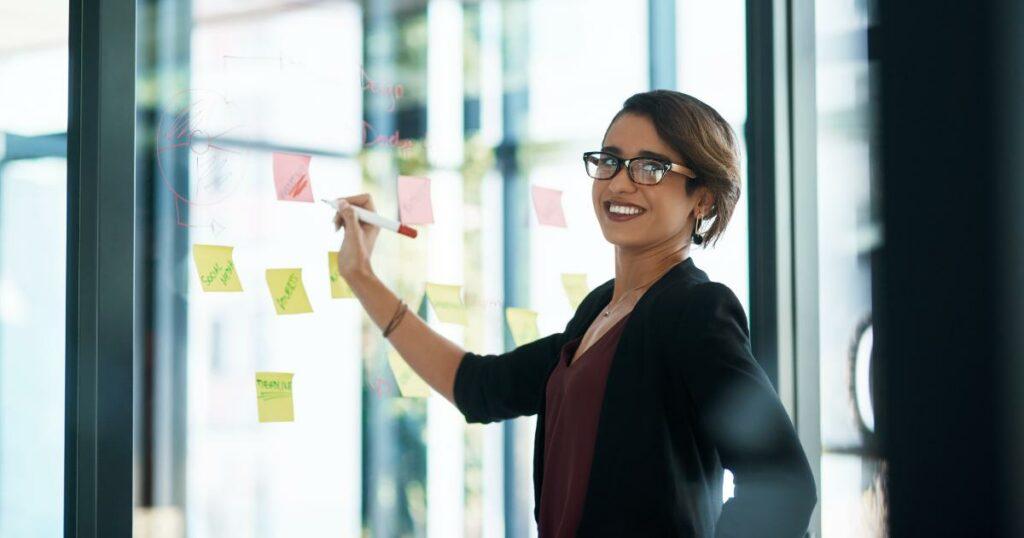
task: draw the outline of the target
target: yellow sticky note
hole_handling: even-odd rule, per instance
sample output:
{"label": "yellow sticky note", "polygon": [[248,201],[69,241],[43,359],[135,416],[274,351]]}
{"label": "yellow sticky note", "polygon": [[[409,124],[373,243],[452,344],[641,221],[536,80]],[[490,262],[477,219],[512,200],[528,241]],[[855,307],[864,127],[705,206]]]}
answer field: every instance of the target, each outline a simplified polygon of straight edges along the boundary
{"label": "yellow sticky note", "polygon": [[301,268],[287,268],[283,269],[266,269],[266,278],[277,315],[308,313],[313,311],[302,282],[301,273]]}
{"label": "yellow sticky note", "polygon": [[233,260],[233,247],[213,245],[193,244],[193,255],[203,290],[207,292],[238,292],[243,291]]}
{"label": "yellow sticky note", "polygon": [[506,307],[506,317],[515,345],[520,346],[538,339],[539,337],[539,332],[537,324],[537,312],[529,309],[514,307]]}
{"label": "yellow sticky note", "polygon": [[328,255],[329,275],[331,287],[331,294],[332,298],[355,298],[354,294],[344,278],[339,275],[337,262],[338,256],[338,251],[330,251]]}
{"label": "yellow sticky note", "polygon": [[429,385],[409,366],[395,349],[389,348],[387,352],[389,364],[397,382],[401,394],[403,398],[425,398],[429,396],[430,390]]}
{"label": "yellow sticky note", "polygon": [[259,422],[289,422],[294,421],[292,382],[293,374],[280,372],[256,372],[256,390]]}
{"label": "yellow sticky note", "polygon": [[430,283],[426,283],[426,293],[429,301],[432,305],[438,317],[441,321],[466,325],[468,324],[465,308],[461,298],[461,286],[457,285],[447,285]]}
{"label": "yellow sticky note", "polygon": [[573,309],[577,309],[583,300],[589,292],[589,287],[586,280],[587,275],[583,273],[563,273],[561,276],[564,290]]}

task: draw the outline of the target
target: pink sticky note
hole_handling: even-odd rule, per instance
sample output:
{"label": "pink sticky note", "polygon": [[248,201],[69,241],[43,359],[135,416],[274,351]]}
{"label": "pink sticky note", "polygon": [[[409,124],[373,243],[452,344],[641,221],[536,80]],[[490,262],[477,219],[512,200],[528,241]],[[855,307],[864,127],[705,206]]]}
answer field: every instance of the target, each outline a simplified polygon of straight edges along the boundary
{"label": "pink sticky note", "polygon": [[430,192],[430,179],[424,177],[398,176],[398,194],[400,221],[404,224],[429,224],[434,222],[432,208]]}
{"label": "pink sticky note", "polygon": [[531,188],[534,205],[540,225],[546,225],[562,227],[567,227],[561,203],[561,199],[562,191],[538,186],[532,184]]}
{"label": "pink sticky note", "polygon": [[309,173],[310,156],[295,154],[274,152],[273,157],[273,170],[277,196],[278,200],[289,201],[314,202]]}

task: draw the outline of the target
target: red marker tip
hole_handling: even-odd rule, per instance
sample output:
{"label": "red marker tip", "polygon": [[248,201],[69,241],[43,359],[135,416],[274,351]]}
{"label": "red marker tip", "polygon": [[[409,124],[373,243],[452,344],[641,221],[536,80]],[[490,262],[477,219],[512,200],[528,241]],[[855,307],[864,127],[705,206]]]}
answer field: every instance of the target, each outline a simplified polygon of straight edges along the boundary
{"label": "red marker tip", "polygon": [[411,238],[416,238],[418,233],[415,229],[403,224],[399,225],[398,233],[405,235]]}

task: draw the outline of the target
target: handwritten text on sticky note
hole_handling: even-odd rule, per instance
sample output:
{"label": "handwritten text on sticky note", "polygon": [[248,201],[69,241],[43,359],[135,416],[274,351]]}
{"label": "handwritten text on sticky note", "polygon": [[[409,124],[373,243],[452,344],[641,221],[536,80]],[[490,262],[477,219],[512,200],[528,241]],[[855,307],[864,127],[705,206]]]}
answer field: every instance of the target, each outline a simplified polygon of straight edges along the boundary
{"label": "handwritten text on sticky note", "polygon": [[462,301],[460,291],[462,286],[456,285],[449,285],[430,283],[426,283],[426,292],[428,300],[433,307],[439,319],[444,322],[453,323],[464,325],[468,325],[465,307]]}
{"label": "handwritten text on sticky note", "polygon": [[586,280],[587,276],[585,273],[563,273],[561,276],[563,287],[573,309],[577,309],[583,300],[589,292],[589,288]]}
{"label": "handwritten text on sticky note", "polygon": [[516,346],[520,346],[538,339],[539,337],[539,332],[537,324],[537,312],[529,309],[514,307],[506,307],[506,317],[513,340]]}
{"label": "handwritten text on sticky note", "polygon": [[266,269],[266,279],[277,315],[308,313],[313,311],[302,282],[302,268],[286,268],[284,269]]}
{"label": "handwritten text on sticky note", "polygon": [[562,191],[534,185],[532,185],[531,190],[532,198],[539,223],[543,225],[562,227],[567,226],[561,202]]}
{"label": "handwritten text on sticky note", "polygon": [[309,167],[311,156],[287,153],[273,153],[273,171],[276,190],[278,200],[287,201],[313,202],[314,200],[310,182]]}
{"label": "handwritten text on sticky note", "polygon": [[232,255],[233,247],[227,246],[193,244],[193,257],[197,268],[203,291],[208,292],[238,292],[243,290],[237,274]]}
{"label": "handwritten text on sticky note", "polygon": [[292,391],[292,373],[276,372],[256,372],[256,391],[259,422],[290,422],[294,420],[294,413]]}
{"label": "handwritten text on sticky note", "polygon": [[434,222],[430,190],[430,179],[424,177],[398,176],[398,194],[400,221],[405,224],[429,224]]}
{"label": "handwritten text on sticky note", "polygon": [[332,298],[356,298],[348,284],[339,273],[338,268],[338,251],[328,252],[329,277],[331,288],[331,294]]}
{"label": "handwritten text on sticky note", "polygon": [[405,361],[395,349],[389,347],[388,352],[388,361],[397,383],[402,397],[407,398],[425,398],[429,396],[430,390],[429,386]]}

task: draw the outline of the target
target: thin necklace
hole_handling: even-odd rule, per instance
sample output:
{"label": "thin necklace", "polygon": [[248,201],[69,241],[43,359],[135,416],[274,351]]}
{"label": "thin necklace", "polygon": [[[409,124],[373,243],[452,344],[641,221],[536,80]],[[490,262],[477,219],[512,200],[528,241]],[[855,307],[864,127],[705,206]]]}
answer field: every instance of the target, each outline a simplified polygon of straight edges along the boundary
{"label": "thin necklace", "polygon": [[649,285],[657,280],[661,275],[659,277],[645,284],[643,284],[632,289],[621,297],[614,303],[605,310],[602,315],[604,317],[608,317],[612,309],[620,303],[624,299],[637,290],[641,288]]}

